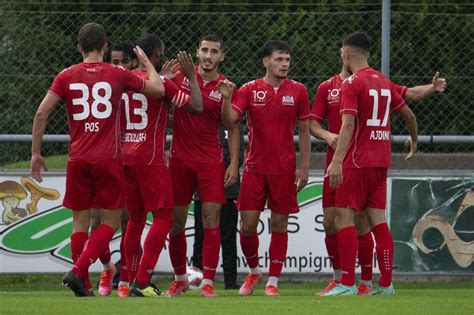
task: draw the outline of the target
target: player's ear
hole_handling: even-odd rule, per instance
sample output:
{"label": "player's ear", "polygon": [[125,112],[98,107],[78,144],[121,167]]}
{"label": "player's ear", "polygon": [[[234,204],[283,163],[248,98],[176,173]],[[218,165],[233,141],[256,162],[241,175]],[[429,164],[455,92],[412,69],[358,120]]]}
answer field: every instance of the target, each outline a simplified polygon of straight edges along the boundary
{"label": "player's ear", "polygon": [[199,46],[196,50],[196,57],[199,57]]}
{"label": "player's ear", "polygon": [[265,56],[262,60],[263,66],[266,67],[268,66],[270,58],[266,57]]}
{"label": "player's ear", "polygon": [[77,49],[82,55],[83,51],[82,48],[79,43],[78,45],[77,43]]}
{"label": "player's ear", "polygon": [[222,61],[220,62],[224,61],[225,57],[225,53],[222,53],[220,61]]}
{"label": "player's ear", "polygon": [[101,52],[105,52],[104,53],[106,52],[108,47],[108,43],[106,42],[102,48]]}

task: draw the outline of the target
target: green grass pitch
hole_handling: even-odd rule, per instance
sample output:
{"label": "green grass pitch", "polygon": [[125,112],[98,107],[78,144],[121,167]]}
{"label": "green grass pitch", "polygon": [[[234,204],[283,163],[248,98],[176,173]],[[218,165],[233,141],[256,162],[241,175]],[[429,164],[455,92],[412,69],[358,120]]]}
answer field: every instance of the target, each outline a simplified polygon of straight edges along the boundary
{"label": "green grass pitch", "polygon": [[[451,282],[403,283],[395,284],[396,296],[346,297],[314,297],[314,293],[324,286],[320,283],[297,283],[281,282],[279,286],[282,295],[278,297],[263,297],[263,285],[259,285],[253,296],[239,297],[237,291],[224,290],[220,283],[215,284],[220,297],[214,298],[202,298],[197,291],[190,291],[179,297],[173,298],[117,298],[115,290],[110,297],[75,298],[69,290],[60,286],[61,275],[41,275],[17,276],[0,274],[0,314],[169,314],[293,314],[403,314],[474,314],[474,282]],[[157,284],[162,290],[169,284],[169,277],[165,276]]]}

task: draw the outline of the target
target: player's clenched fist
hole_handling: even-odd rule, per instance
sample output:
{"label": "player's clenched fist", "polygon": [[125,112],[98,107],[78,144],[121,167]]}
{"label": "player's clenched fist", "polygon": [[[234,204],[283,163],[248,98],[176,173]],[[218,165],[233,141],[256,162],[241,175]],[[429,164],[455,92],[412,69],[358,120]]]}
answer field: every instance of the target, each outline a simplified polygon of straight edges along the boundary
{"label": "player's clenched fist", "polygon": [[219,91],[225,99],[230,99],[232,96],[235,85],[235,84],[230,81],[226,79],[218,82],[218,87]]}

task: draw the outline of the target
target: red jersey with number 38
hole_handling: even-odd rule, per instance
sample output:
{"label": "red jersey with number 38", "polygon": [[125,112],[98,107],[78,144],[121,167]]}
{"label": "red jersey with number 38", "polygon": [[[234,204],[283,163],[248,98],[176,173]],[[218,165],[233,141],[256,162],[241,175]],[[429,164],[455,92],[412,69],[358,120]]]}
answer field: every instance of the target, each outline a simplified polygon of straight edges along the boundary
{"label": "red jersey with number 38", "polygon": [[83,62],[65,69],[57,75],[49,91],[55,94],[65,102],[67,111],[70,135],[69,156],[70,160],[114,158],[120,158],[120,105],[122,93],[129,90],[141,93],[145,85],[145,80],[133,74],[130,70],[104,62],[90,63]]}
{"label": "red jersey with number 38", "polygon": [[391,145],[390,122],[390,112],[402,109],[405,103],[390,80],[381,73],[369,67],[358,70],[355,74],[343,81],[341,88],[341,114],[350,114],[355,116],[355,125],[349,148],[344,158],[343,167],[350,168],[389,167],[391,163]]}

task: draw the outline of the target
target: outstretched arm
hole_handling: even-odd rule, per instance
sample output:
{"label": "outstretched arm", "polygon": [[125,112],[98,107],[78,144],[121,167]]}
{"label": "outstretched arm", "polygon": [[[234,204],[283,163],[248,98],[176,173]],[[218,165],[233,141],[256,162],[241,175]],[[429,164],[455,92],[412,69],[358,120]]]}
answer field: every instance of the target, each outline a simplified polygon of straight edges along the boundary
{"label": "outstretched arm", "polygon": [[436,73],[432,80],[432,83],[427,85],[422,85],[408,88],[405,98],[406,100],[415,101],[420,101],[425,99],[430,96],[435,92],[443,93],[445,91],[447,84],[445,78],[439,78],[439,72]]}
{"label": "outstretched arm", "polygon": [[60,99],[57,95],[48,92],[45,96],[38,108],[34,118],[32,133],[32,141],[30,171],[32,177],[39,182],[42,182],[41,169],[42,168],[46,171],[48,171],[47,165],[43,158],[41,154],[41,150],[42,140],[44,133],[47,121],[49,116],[55,108]]}
{"label": "outstretched arm", "polygon": [[177,56],[178,61],[182,72],[189,82],[191,93],[191,103],[187,106],[183,107],[183,110],[188,112],[194,115],[200,115],[203,111],[203,107],[202,96],[200,88],[197,80],[197,76],[193,60],[191,55],[183,51],[180,51]]}
{"label": "outstretched arm", "polygon": [[162,98],[165,94],[165,89],[162,81],[154,66],[144,52],[139,46],[134,47],[134,51],[138,58],[142,66],[146,69],[148,77],[148,81],[145,81],[145,86],[142,92],[144,95],[156,98]]}
{"label": "outstretched arm", "polygon": [[309,124],[310,124],[310,131],[311,135],[319,139],[324,140],[325,140],[328,145],[329,146],[333,149],[336,149],[338,135],[330,132],[322,127],[320,123],[319,122],[315,120],[311,120]]}

